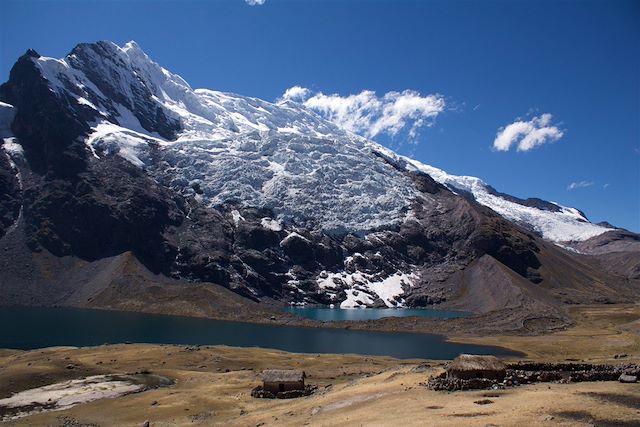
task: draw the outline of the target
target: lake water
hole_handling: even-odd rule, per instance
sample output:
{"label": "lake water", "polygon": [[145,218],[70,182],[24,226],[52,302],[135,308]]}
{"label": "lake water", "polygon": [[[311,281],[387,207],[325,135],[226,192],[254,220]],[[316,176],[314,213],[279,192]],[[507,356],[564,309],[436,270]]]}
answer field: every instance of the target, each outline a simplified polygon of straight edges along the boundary
{"label": "lake water", "polygon": [[380,319],[386,317],[410,317],[412,316],[438,318],[449,318],[463,317],[468,314],[463,312],[425,309],[384,308],[386,309],[370,308],[342,309],[336,308],[321,308],[299,307],[291,306],[284,309],[286,312],[306,318],[324,321],[332,321],[353,320],[357,321],[364,320],[371,320]]}
{"label": "lake water", "polygon": [[220,345],[269,348],[302,353],[350,353],[368,355],[382,355],[405,358],[450,359],[462,353],[505,355],[518,355],[511,351],[495,347],[450,343],[437,335],[402,333],[370,332],[342,329],[322,329],[253,324],[174,316],[169,316],[122,312],[61,308],[39,308],[12,307],[0,309],[0,348],[30,349],[54,346],[92,346],[110,343],[136,342],[142,343],[197,345]]}

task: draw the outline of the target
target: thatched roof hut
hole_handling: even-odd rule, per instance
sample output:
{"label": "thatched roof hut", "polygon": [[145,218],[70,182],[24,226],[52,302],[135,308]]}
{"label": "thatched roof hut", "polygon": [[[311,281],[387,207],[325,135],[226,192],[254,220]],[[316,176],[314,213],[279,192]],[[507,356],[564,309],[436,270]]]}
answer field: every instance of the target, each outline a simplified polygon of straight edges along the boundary
{"label": "thatched roof hut", "polygon": [[305,381],[306,375],[304,371],[300,370],[282,370],[270,369],[263,371],[262,375],[263,383],[263,389],[272,393],[276,394],[280,392],[284,392],[296,390],[305,390]]}
{"label": "thatched roof hut", "polygon": [[488,379],[503,380],[506,374],[506,365],[494,356],[473,355],[467,354],[461,354],[450,363],[446,370],[447,374],[447,378],[457,378],[462,379],[483,378]]}

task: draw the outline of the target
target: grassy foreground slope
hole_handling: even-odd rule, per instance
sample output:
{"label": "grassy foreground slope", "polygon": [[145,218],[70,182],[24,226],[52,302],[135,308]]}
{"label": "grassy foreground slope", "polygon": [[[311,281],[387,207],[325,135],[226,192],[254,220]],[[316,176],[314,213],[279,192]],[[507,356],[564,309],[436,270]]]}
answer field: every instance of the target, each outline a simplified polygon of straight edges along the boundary
{"label": "grassy foreground slope", "polygon": [[[447,393],[428,390],[422,385],[430,375],[443,369],[441,362],[401,361],[389,358],[346,355],[301,355],[261,349],[242,349],[222,347],[191,347],[140,345],[118,345],[81,349],[62,348],[21,352],[4,351],[0,358],[0,394],[5,397],[11,389],[32,387],[47,382],[99,372],[127,372],[145,369],[177,379],[177,386],[80,405],[64,411],[37,414],[11,422],[6,425],[102,425],[141,426],[147,420],[154,426],[195,425],[270,426],[333,425],[368,425],[499,426],[540,425],[581,426],[585,424],[627,426],[636,425],[640,411],[640,385],[612,382],[563,384],[535,384],[499,391],[482,391]],[[290,400],[253,399],[250,395],[251,388],[258,384],[261,370],[268,367],[293,367],[305,369],[309,377],[308,382],[319,386],[319,392],[309,397]],[[488,399],[491,403],[481,405],[474,402]],[[65,368],[70,363],[75,365],[74,369]]]}

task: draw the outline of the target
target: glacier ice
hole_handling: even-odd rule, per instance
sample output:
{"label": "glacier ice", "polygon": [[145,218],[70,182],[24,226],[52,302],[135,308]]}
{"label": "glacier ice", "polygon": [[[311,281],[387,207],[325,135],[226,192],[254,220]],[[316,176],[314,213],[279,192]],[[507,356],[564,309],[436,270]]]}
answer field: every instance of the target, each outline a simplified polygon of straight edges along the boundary
{"label": "glacier ice", "polygon": [[[426,173],[455,192],[465,192],[506,218],[534,231],[552,242],[582,241],[612,229],[591,223],[576,209],[559,206],[551,210],[525,205],[501,196],[478,178],[450,175],[439,169],[398,155],[375,143],[341,129],[298,103],[291,101],[272,103],[255,98],[204,89],[192,89],[186,81],[152,61],[134,41],[121,48],[110,42],[98,42],[99,49],[80,46],[64,59],[33,58],[54,91],[75,100],[81,106],[95,110],[97,119],[85,142],[95,156],[115,154],[144,169],[176,190],[188,195],[197,187],[202,190],[197,199],[210,206],[226,203],[270,209],[275,217],[266,226],[283,223],[295,226],[318,228],[330,233],[365,233],[404,221],[414,200],[422,196],[416,189],[406,171],[416,171]],[[170,124],[180,123],[174,138],[163,137],[148,125],[153,119],[144,115],[159,110]],[[102,70],[99,78],[94,77],[89,66]],[[234,214],[234,220],[237,224],[243,217]]]}

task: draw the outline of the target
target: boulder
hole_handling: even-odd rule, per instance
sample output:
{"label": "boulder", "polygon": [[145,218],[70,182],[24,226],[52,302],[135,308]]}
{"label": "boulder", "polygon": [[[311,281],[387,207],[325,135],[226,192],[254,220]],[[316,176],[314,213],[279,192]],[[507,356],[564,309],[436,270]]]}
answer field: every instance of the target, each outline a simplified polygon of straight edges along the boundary
{"label": "boulder", "polygon": [[637,376],[631,375],[623,374],[617,379],[622,383],[636,383],[638,379],[637,380]]}

